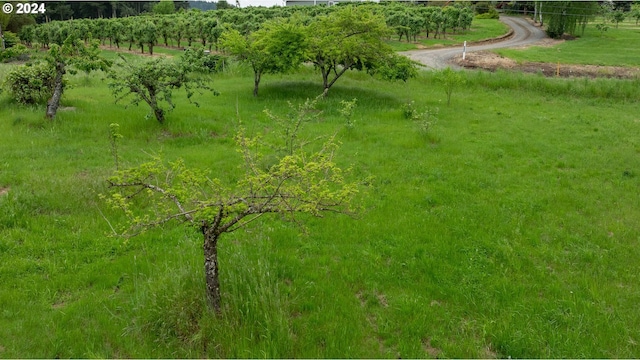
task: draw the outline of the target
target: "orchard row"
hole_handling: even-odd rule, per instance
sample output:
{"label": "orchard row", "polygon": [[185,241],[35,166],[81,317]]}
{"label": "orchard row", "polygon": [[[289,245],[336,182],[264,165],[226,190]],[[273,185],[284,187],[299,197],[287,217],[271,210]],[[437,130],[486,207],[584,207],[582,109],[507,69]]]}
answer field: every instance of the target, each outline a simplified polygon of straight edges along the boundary
{"label": "orchard row", "polygon": [[[61,45],[70,34],[87,41],[91,38],[99,39],[103,45],[108,41],[110,45],[118,48],[124,43],[128,43],[130,51],[134,43],[144,52],[145,45],[151,54],[154,46],[162,43],[166,46],[191,46],[195,43],[199,43],[211,50],[218,47],[218,41],[225,30],[235,30],[245,36],[261,28],[266,21],[277,18],[295,18],[298,22],[307,25],[316,17],[334,12],[343,6],[309,6],[307,7],[275,7],[269,8],[257,7],[208,11],[193,10],[167,15],[148,15],[109,19],[85,19],[51,22],[23,27],[19,34],[20,39],[29,46],[36,43],[44,47],[54,44]],[[436,37],[445,35],[449,31],[457,31],[470,28],[473,17],[473,11],[470,7],[454,6],[419,6],[396,3],[379,4],[373,3],[365,3],[358,5],[370,8],[373,13],[381,16],[388,27],[397,35],[399,40],[415,40],[422,35]]]}

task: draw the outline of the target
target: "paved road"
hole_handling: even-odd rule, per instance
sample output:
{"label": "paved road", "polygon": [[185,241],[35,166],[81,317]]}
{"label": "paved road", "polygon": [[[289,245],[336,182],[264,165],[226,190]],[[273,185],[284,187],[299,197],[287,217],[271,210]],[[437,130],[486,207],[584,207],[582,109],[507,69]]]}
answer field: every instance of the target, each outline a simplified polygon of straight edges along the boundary
{"label": "paved road", "polygon": [[[501,16],[500,20],[509,26],[514,30],[514,36],[499,42],[481,45],[471,46],[467,46],[467,52],[519,46],[534,43],[546,38],[546,34],[537,27],[530,24],[527,20],[517,17]],[[454,56],[462,53],[462,46],[458,47],[453,47],[431,50],[427,49],[402,52],[405,55],[431,68],[440,69],[449,66],[448,61]]]}

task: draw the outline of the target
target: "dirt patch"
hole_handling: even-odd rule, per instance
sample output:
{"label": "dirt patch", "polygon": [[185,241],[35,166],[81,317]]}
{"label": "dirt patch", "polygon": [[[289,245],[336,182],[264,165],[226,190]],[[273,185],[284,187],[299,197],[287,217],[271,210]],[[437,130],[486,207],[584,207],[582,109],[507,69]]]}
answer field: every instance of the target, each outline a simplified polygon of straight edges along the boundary
{"label": "dirt patch", "polygon": [[640,68],[608,66],[559,64],[535,62],[527,62],[519,63],[515,61],[487,51],[477,51],[479,52],[468,53],[465,60],[462,60],[462,55],[455,56],[451,61],[456,65],[467,68],[494,71],[501,69],[526,72],[527,73],[538,73],[550,77],[579,77],[602,78],[636,79],[640,78]]}
{"label": "dirt patch", "polygon": [[492,346],[486,346],[481,356],[482,357],[486,359],[494,359],[498,358],[498,354],[490,347]]}
{"label": "dirt patch", "polygon": [[10,189],[10,187],[0,187],[0,196],[7,195]]}
{"label": "dirt patch", "polygon": [[358,293],[356,293],[356,296],[360,303],[361,307],[365,307],[366,306],[366,302],[364,298],[364,295],[362,291],[358,291]]}
{"label": "dirt patch", "polygon": [[58,111],[74,111],[77,109],[74,107],[62,107],[62,106],[58,108]]}
{"label": "dirt patch", "polygon": [[[107,45],[101,45],[99,49],[113,51],[115,52],[132,54],[155,58],[160,57],[172,57],[172,55],[159,53],[155,53],[152,55],[149,54],[148,49],[145,45],[145,51],[143,54],[138,47],[136,50],[128,50],[128,46],[127,48],[123,47],[118,48],[114,46],[112,47],[111,47]],[[156,48],[154,45],[154,49]]]}
{"label": "dirt patch", "polygon": [[556,39],[546,38],[533,43],[510,48],[519,50],[526,49],[532,47],[542,47],[544,48],[553,47],[565,42],[567,40],[561,40],[563,39],[558,40]]}
{"label": "dirt patch", "polygon": [[442,352],[442,350],[432,346],[431,341],[430,339],[423,339],[422,344],[423,350],[432,358],[438,358],[439,356]]}
{"label": "dirt patch", "polygon": [[389,306],[385,295],[380,293],[376,293],[376,298],[377,296],[378,301],[382,307],[386,308]]}
{"label": "dirt patch", "polygon": [[0,345],[0,353],[5,351],[5,348],[4,347]]}
{"label": "dirt patch", "polygon": [[62,302],[56,303],[52,305],[52,308],[58,310],[56,309],[60,309],[63,308],[66,304],[63,300]]}

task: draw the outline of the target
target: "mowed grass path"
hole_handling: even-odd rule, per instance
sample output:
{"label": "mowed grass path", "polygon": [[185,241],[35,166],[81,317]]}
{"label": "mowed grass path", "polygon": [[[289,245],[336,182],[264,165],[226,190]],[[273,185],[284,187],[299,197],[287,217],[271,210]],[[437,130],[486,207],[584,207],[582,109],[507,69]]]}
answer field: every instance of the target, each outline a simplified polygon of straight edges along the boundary
{"label": "mowed grass path", "polygon": [[594,23],[589,23],[583,35],[573,40],[566,41],[551,47],[532,46],[526,49],[500,49],[494,51],[501,55],[518,61],[545,62],[568,64],[597,65],[604,66],[621,66],[640,67],[640,27],[635,26],[635,22],[626,21],[617,28],[612,24],[608,24],[609,30],[603,33],[597,30]]}
{"label": "mowed grass path", "polygon": [[[213,175],[229,181],[238,177],[240,160],[232,140],[237,123],[236,110],[250,131],[270,134],[275,128],[262,113],[265,108],[286,115],[288,101],[297,104],[322,92],[318,76],[309,69],[295,75],[265,77],[259,99],[251,96],[252,75],[233,66],[229,74],[214,76],[213,83],[221,96],[202,95],[197,109],[180,94],[164,128],[145,116],[147,108],[117,105],[99,76],[74,75],[62,105],[76,109],[61,111],[54,123],[43,120],[44,107],[24,108],[10,103],[6,94],[0,96],[0,188],[8,189],[0,198],[0,357],[610,357],[640,357],[639,269],[640,257],[640,106],[637,81],[547,79],[528,75],[469,73],[467,87],[454,92],[451,106],[429,72],[407,83],[383,83],[358,73],[345,76],[318,106],[323,113],[317,122],[306,124],[305,135],[313,137],[337,132],[343,144],[337,157],[341,165],[352,167],[351,179],[372,178],[359,200],[365,209],[357,219],[332,214],[321,219],[303,218],[309,235],[276,218],[265,219],[254,227],[222,237],[220,261],[224,310],[218,318],[205,307],[201,239],[196,229],[168,227],[127,240],[108,236],[111,227],[121,224],[121,216],[105,207],[99,198],[113,169],[107,136],[109,123],[119,122],[123,136],[120,149],[121,160],[131,165],[150,159],[148,154],[161,153],[168,159],[184,158],[188,165],[211,170]],[[401,105],[413,100],[419,110],[439,108],[438,119],[426,136],[401,115]],[[358,98],[354,129],[348,130],[339,114],[340,101]]]}

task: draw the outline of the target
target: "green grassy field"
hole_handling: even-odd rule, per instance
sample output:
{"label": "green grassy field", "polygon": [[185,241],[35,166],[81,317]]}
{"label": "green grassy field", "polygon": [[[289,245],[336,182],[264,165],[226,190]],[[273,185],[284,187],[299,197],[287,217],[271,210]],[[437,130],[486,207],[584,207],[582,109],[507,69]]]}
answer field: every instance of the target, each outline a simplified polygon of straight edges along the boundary
{"label": "green grassy field", "polygon": [[609,28],[606,32],[601,32],[596,29],[595,23],[591,23],[586,27],[584,35],[572,40],[567,41],[551,47],[533,46],[525,50],[507,49],[493,50],[498,54],[518,61],[545,62],[568,64],[619,66],[631,66],[636,67],[640,66],[640,49],[637,45],[640,41],[640,27],[635,26],[635,21],[622,22],[617,30],[613,24],[608,24]]}
{"label": "green grassy field", "polygon": [[445,36],[440,38],[433,38],[434,35],[430,34],[430,38],[424,38],[425,34],[418,38],[416,42],[397,41],[397,36],[392,40],[386,42],[397,51],[404,51],[418,49],[418,44],[422,47],[436,47],[456,45],[461,45],[466,41],[471,42],[495,38],[505,34],[509,31],[509,27],[505,24],[497,20],[491,19],[474,19],[470,30],[466,30],[459,33],[449,33]]}
{"label": "green grassy field", "polygon": [[[147,108],[117,105],[100,76],[73,75],[55,122],[44,121],[44,107],[23,107],[12,104],[6,93],[0,94],[0,348],[1,358],[138,357],[486,357],[640,357],[640,287],[638,280],[640,257],[640,116],[639,81],[563,79],[509,73],[467,73],[467,85],[453,93],[451,107],[430,72],[406,83],[383,83],[357,72],[344,76],[318,106],[322,117],[306,126],[307,137],[337,132],[342,143],[337,159],[341,166],[353,166],[352,179],[374,178],[359,200],[364,209],[357,219],[338,215],[301,219],[309,230],[306,236],[294,225],[273,217],[222,238],[220,251],[223,310],[218,318],[207,308],[204,296],[201,237],[196,229],[167,226],[127,240],[111,237],[109,223],[120,224],[124,218],[106,207],[99,198],[114,167],[109,149],[108,126],[116,121],[124,137],[120,147],[121,159],[133,166],[160,152],[168,159],[184,158],[189,166],[209,169],[224,180],[237,176],[240,160],[232,140],[237,124],[235,109],[252,132],[266,132],[273,127],[262,110],[286,114],[288,101],[299,103],[322,92],[319,74],[307,68],[292,76],[265,76],[258,99],[251,96],[252,75],[240,66],[211,79],[220,96],[199,95],[200,109],[188,104],[183,94],[176,96],[177,108],[168,115],[166,127],[146,118]],[[401,107],[412,100],[419,111],[438,109],[437,119],[427,134],[401,115]],[[358,98],[352,130],[339,114],[340,101]],[[0,65],[0,79],[9,66]]]}

